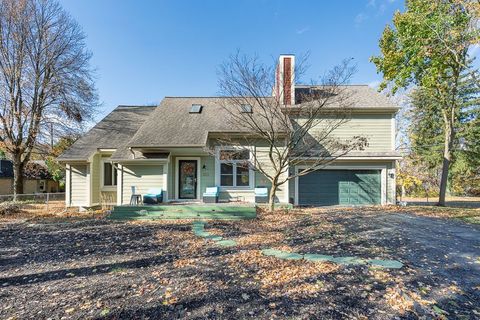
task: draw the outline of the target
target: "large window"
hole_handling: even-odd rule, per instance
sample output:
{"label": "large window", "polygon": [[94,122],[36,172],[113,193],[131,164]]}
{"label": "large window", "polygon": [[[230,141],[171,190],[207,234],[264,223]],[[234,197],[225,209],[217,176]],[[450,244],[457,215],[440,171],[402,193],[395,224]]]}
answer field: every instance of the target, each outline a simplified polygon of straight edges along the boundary
{"label": "large window", "polygon": [[248,150],[237,150],[230,149],[226,150],[219,150],[218,157],[220,164],[220,187],[250,187],[250,167],[249,169],[250,151]]}
{"label": "large window", "polygon": [[117,171],[115,167],[109,162],[103,162],[103,187],[112,187],[117,185]]}

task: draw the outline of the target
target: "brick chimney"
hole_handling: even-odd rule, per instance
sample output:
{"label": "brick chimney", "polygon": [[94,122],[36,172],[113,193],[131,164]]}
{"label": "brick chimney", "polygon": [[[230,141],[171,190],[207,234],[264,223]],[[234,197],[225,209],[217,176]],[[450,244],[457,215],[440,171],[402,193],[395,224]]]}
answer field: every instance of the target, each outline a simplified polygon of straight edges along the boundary
{"label": "brick chimney", "polygon": [[295,56],[291,54],[283,54],[279,56],[279,61],[277,65],[276,72],[275,87],[273,91],[273,96],[277,97],[282,105],[290,105],[295,104],[295,81],[294,77],[295,61]]}

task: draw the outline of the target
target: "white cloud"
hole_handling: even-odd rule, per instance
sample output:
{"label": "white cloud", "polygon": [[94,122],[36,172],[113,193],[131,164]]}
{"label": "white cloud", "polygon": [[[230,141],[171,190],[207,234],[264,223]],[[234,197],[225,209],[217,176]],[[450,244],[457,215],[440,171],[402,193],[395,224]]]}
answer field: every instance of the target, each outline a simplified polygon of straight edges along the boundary
{"label": "white cloud", "polygon": [[362,23],[369,18],[368,17],[367,15],[363,13],[359,13],[354,19],[355,24],[358,25]]}
{"label": "white cloud", "polygon": [[310,30],[310,27],[307,26],[303,28],[297,30],[296,33],[300,35]]}

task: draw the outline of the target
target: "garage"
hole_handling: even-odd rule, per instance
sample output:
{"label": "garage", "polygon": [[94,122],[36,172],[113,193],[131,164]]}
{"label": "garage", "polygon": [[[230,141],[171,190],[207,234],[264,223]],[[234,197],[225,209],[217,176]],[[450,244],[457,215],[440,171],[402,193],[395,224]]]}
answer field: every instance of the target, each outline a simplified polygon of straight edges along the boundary
{"label": "garage", "polygon": [[317,206],[342,205],[369,205],[381,203],[381,170],[318,170],[298,178],[298,205]]}

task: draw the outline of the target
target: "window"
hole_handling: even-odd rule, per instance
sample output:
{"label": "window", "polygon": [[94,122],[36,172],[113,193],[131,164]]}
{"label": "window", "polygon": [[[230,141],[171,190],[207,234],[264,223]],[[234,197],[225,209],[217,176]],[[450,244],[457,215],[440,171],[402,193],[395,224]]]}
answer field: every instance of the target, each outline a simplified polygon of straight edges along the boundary
{"label": "window", "polygon": [[248,150],[238,150],[228,149],[226,150],[220,150],[218,155],[218,159],[220,163],[220,176],[219,180],[222,187],[250,187],[250,175],[251,171],[249,167],[250,151]]}
{"label": "window", "polygon": [[201,113],[202,109],[202,105],[196,104],[192,104],[190,111],[190,113]]}
{"label": "window", "polygon": [[116,186],[117,184],[117,170],[112,164],[108,162],[104,162],[103,165],[103,186],[105,187]]}
{"label": "window", "polygon": [[253,111],[252,112],[252,107],[253,106],[249,105],[244,104],[246,105],[241,105],[241,113],[252,113]]}

